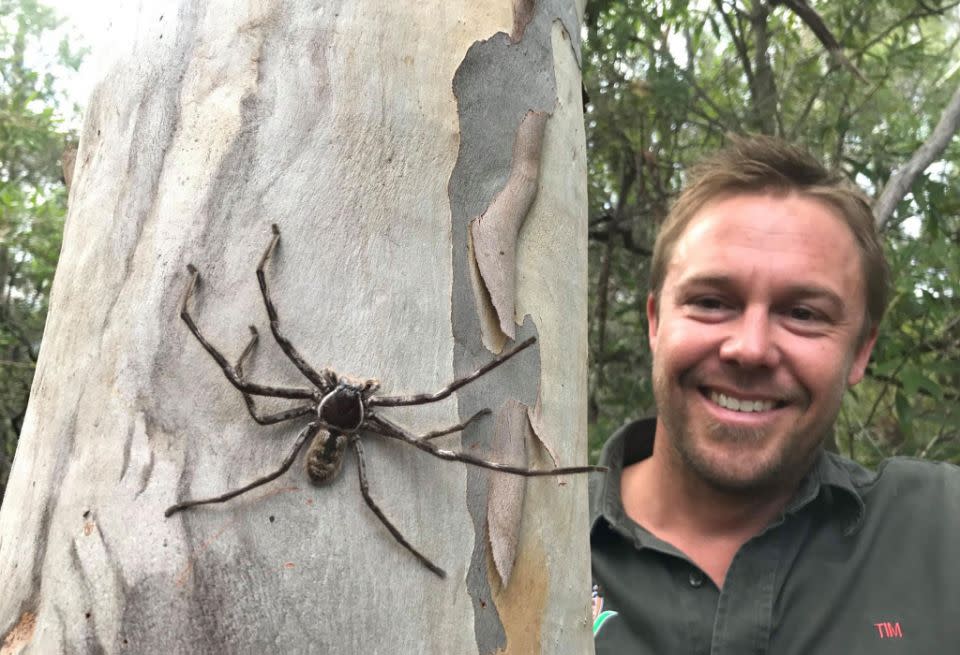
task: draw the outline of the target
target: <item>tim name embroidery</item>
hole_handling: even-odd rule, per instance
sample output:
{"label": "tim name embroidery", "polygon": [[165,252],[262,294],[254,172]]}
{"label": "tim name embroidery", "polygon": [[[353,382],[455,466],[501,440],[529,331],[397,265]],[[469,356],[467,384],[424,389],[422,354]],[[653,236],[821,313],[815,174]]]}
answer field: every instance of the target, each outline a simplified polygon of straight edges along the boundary
{"label": "tim name embroidery", "polygon": [[898,639],[903,639],[903,633],[899,622],[880,622],[873,625],[875,627],[881,639],[889,639],[893,638]]}

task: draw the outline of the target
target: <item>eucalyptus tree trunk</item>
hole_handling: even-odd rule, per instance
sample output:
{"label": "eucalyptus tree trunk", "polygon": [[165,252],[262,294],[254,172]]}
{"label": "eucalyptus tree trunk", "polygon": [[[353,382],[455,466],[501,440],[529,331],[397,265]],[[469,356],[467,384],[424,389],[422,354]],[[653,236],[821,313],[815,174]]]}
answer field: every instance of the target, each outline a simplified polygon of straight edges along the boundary
{"label": "eucalyptus tree trunk", "polygon": [[[300,460],[279,479],[231,500],[163,517],[173,503],[232,490],[280,466],[308,417],[263,427],[252,420],[239,393],[179,317],[193,263],[201,275],[189,309],[206,338],[235,363],[256,326],[261,337],[242,373],[260,385],[309,386],[272,338],[254,271],[277,223],[282,236],[265,271],[283,331],[312,366],[359,378],[379,378],[383,395],[432,391],[484,364],[515,341],[537,335],[537,344],[440,403],[376,410],[417,435],[462,421],[484,406],[494,411],[437,445],[541,468],[582,463],[586,453],[586,183],[578,62],[581,7],[572,0],[399,0],[204,2],[183,0],[178,9],[134,2],[111,18],[114,32],[81,134],[61,260],[27,416],[0,517],[0,638],[2,653],[513,653],[584,653],[591,649],[585,475],[535,478],[523,485],[370,433],[362,435],[371,495],[408,541],[448,573],[441,580],[401,546],[363,502],[354,453],[348,450],[341,475],[325,488],[309,485]],[[278,411],[296,402],[258,398],[262,411]]]}

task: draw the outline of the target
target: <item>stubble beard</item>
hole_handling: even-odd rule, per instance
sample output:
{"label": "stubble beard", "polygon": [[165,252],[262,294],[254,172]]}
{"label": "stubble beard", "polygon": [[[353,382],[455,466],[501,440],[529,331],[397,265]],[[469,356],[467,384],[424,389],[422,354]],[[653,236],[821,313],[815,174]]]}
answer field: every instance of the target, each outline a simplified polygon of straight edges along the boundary
{"label": "stubble beard", "polygon": [[756,427],[734,426],[709,419],[705,425],[705,434],[699,436],[692,431],[690,414],[682,392],[694,386],[682,383],[671,389],[670,380],[662,372],[654,371],[653,384],[658,416],[669,436],[670,445],[682,468],[716,491],[729,496],[746,497],[772,493],[788,485],[795,485],[809,469],[818,450],[839,412],[830,417],[828,423],[815,447],[803,447],[809,443],[799,432],[799,425],[787,430],[789,434],[780,436],[781,442],[773,458],[754,469],[733,470],[721,462],[716,462],[699,446],[698,438],[744,447],[745,457],[750,457],[751,446],[759,447],[770,439],[778,439],[777,430],[782,430],[783,426]]}
{"label": "stubble beard", "polygon": [[[691,433],[689,417],[684,407],[677,408],[658,400],[658,416],[670,437],[670,446],[684,470],[692,472],[694,476],[715,490],[726,495],[741,496],[750,496],[767,491],[782,482],[784,470],[783,454],[779,452],[776,459],[746,476],[711,459],[698,444],[696,435]],[[770,431],[762,428],[748,428],[725,425],[715,421],[706,423],[706,437],[713,441],[744,447],[745,452],[749,452],[751,446],[758,446],[766,441]]]}

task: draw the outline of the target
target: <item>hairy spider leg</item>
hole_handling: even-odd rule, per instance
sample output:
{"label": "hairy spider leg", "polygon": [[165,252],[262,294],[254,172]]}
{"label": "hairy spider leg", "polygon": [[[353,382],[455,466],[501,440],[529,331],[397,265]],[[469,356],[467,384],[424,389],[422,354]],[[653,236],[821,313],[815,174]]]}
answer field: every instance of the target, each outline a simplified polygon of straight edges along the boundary
{"label": "hairy spider leg", "polygon": [[512,349],[499,355],[469,375],[455,380],[445,387],[433,394],[427,393],[403,396],[375,396],[369,399],[368,404],[372,406],[403,406],[425,404],[438,401],[450,396],[453,392],[478,378],[504,363],[514,356],[535,343],[538,338],[531,336]]}
{"label": "hairy spider leg", "polygon": [[309,424],[302,430],[297,439],[292,450],[283,463],[276,471],[259,478],[240,488],[215,497],[186,501],[173,505],[166,510],[164,514],[167,518],[177,512],[200,505],[224,502],[265,484],[283,475],[293,464],[299,452],[307,441],[316,435],[322,427],[319,423],[314,422]]}
{"label": "hairy spider leg", "polygon": [[445,578],[446,574],[444,570],[436,565],[409,543],[401,533],[389,520],[370,495],[366,474],[365,463],[362,446],[358,435],[355,433],[349,436],[356,454],[359,480],[361,492],[367,505],[381,521],[398,543],[402,545],[416,557],[429,570],[441,578]]}
{"label": "hairy spider leg", "polygon": [[[263,415],[258,415],[253,395],[242,393],[245,404],[251,417],[260,425],[270,425],[312,414],[316,409],[316,404],[310,404],[297,407],[271,414]],[[259,337],[256,327],[249,326],[252,337],[238,359],[234,367],[238,377],[243,381],[243,363],[252,351]]]}
{"label": "hairy spider leg", "polygon": [[373,415],[368,418],[366,426],[367,430],[375,434],[403,441],[436,457],[449,461],[458,461],[496,471],[529,477],[550,476],[596,472],[607,472],[607,467],[590,465],[569,467],[559,467],[551,469],[532,469],[504,464],[485,460],[466,453],[441,449],[426,441],[411,434],[399,426],[382,417]]}
{"label": "hairy spider leg", "polygon": [[319,373],[310,366],[285,335],[280,332],[278,315],[269,293],[264,272],[280,237],[280,231],[276,223],[271,225],[273,235],[256,269],[256,273],[261,293],[269,318],[271,331],[278,344],[290,360],[301,372],[307,378],[324,393],[331,391],[336,384],[336,377],[328,368]]}
{"label": "hairy spider leg", "polygon": [[314,399],[315,392],[311,389],[301,388],[286,388],[263,385],[248,382],[242,379],[222,354],[203,337],[189,313],[187,306],[199,278],[199,272],[192,264],[188,264],[188,270],[192,275],[181,302],[180,311],[180,316],[195,337],[221,368],[227,378],[233,386],[242,392],[258,395],[285,398]]}

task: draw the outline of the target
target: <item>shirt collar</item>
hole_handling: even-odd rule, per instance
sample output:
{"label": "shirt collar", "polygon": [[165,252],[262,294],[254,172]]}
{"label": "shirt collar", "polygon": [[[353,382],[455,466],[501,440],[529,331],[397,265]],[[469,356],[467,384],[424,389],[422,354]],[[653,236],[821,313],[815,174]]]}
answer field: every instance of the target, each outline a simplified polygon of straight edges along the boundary
{"label": "shirt collar", "polygon": [[794,513],[819,497],[823,499],[826,506],[834,515],[845,522],[844,535],[849,536],[856,533],[862,525],[865,513],[865,505],[861,492],[862,487],[873,480],[875,474],[852,461],[830,452],[821,449],[814,466],[811,471],[802,481],[797,493],[787,507],[786,514]]}
{"label": "shirt collar", "polygon": [[[608,474],[595,478],[590,490],[591,512],[591,533],[602,519],[613,528],[628,537],[638,539],[636,524],[626,516],[620,492],[623,468],[650,456],[653,451],[653,443],[656,426],[656,417],[649,417],[627,423],[611,436],[603,448],[598,463],[609,468]],[[796,493],[784,512],[784,516],[795,514],[819,497],[831,515],[845,522],[844,534],[848,536],[858,532],[863,522],[865,508],[860,489],[872,479],[873,474],[856,463],[821,449],[811,470],[803,479]]]}

